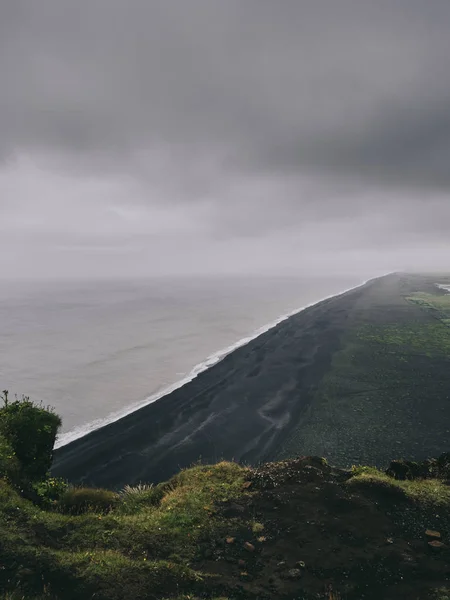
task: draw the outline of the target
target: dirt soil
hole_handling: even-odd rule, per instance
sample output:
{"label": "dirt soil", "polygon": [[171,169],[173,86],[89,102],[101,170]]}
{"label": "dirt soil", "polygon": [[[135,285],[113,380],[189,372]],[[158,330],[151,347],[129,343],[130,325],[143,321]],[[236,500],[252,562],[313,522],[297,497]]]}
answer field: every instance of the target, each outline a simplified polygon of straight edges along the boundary
{"label": "dirt soil", "polygon": [[[448,510],[421,512],[401,491],[380,485],[364,487],[349,485],[350,472],[331,468],[321,458],[300,458],[295,460],[269,464],[253,471],[247,492],[239,502],[223,504],[219,510],[228,523],[233,523],[229,536],[202,548],[204,558],[194,567],[213,576],[207,585],[206,597],[222,594],[231,599],[260,599],[309,600],[323,598],[329,600],[421,600],[447,597],[437,595],[432,591],[444,588],[450,577],[450,550],[447,544],[449,520]],[[425,533],[427,529],[438,530],[441,536],[436,548],[428,542],[438,541]],[[253,531],[249,530],[248,521],[254,522]]]}

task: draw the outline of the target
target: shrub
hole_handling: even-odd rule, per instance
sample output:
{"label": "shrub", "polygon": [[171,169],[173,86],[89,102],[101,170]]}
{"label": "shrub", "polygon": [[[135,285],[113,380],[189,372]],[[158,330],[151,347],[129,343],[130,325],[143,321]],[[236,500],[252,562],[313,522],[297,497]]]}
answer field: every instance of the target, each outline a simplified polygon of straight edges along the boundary
{"label": "shrub", "polygon": [[9,441],[0,432],[0,477],[3,477],[10,481],[14,481],[17,480],[20,468],[19,462]]}
{"label": "shrub", "polygon": [[4,392],[4,405],[0,410],[0,433],[9,445],[17,459],[20,471],[20,478],[26,481],[36,482],[45,478],[52,462],[53,450],[57,432],[61,424],[60,418],[50,409],[33,403],[27,397],[8,403],[8,394]]}
{"label": "shrub", "polygon": [[68,483],[61,478],[54,478],[50,477],[34,485],[34,489],[38,496],[41,504],[45,507],[50,505],[61,498],[68,489]]}
{"label": "shrub", "polygon": [[95,512],[106,513],[113,509],[118,503],[120,499],[119,495],[109,490],[99,488],[75,487],[69,487],[61,496],[58,501],[58,507],[62,512],[74,515],[79,515],[88,512]]}

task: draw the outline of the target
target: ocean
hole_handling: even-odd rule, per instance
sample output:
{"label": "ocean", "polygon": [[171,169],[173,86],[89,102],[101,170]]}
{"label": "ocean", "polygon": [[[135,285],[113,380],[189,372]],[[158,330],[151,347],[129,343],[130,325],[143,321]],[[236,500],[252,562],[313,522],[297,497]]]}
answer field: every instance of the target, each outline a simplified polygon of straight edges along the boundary
{"label": "ocean", "polygon": [[287,315],[325,297],[336,294],[361,283],[356,277],[229,277],[102,281],[4,282],[0,294],[0,389],[8,389],[11,396],[24,394],[53,407],[62,418],[63,426],[57,442],[59,446],[163,396],[215,363],[232,350],[268,328]]}

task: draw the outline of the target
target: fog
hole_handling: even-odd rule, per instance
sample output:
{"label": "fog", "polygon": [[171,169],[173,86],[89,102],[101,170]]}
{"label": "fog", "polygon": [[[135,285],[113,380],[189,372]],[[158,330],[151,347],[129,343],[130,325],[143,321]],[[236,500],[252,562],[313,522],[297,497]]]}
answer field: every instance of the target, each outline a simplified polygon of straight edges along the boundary
{"label": "fog", "polygon": [[450,7],[448,0],[231,0],[3,0],[0,5],[0,272],[2,278],[141,277],[166,275],[346,273],[366,278],[393,270],[450,270],[450,78],[448,74]]}

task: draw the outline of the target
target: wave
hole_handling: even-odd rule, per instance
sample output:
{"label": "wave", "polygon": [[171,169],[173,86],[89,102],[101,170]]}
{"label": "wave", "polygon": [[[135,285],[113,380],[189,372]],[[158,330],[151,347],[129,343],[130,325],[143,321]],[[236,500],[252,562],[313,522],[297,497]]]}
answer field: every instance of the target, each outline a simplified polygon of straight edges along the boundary
{"label": "wave", "polygon": [[285,320],[321,302],[341,295],[361,287],[374,280],[370,279],[355,286],[334,294],[328,296],[296,309],[279,317],[275,320],[253,332],[248,336],[241,339],[235,343],[211,355],[204,361],[194,366],[188,375],[145,399],[129,405],[125,408],[115,412],[102,419],[98,419],[78,427],[66,433],[60,434],[57,438],[54,448],[59,448],[96,430],[104,426],[119,420],[131,413],[159,400],[190,382],[200,374],[218,363],[235,350],[247,344],[264,333],[275,327]]}

